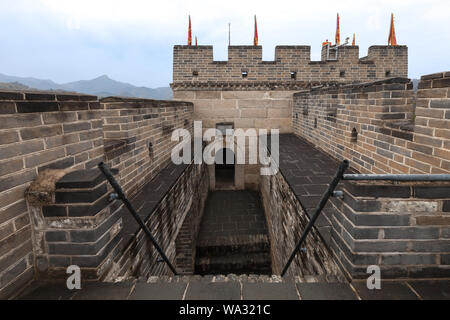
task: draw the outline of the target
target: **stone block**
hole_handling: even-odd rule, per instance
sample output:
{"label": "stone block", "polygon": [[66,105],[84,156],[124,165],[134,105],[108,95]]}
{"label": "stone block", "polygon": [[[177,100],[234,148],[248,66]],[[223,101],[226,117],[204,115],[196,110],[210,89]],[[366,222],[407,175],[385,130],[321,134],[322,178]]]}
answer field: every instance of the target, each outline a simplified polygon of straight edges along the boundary
{"label": "stone block", "polygon": [[195,94],[195,99],[221,99],[221,91],[196,91]]}
{"label": "stone block", "polygon": [[240,110],[241,112],[241,117],[244,118],[258,119],[259,118],[267,118],[267,109],[263,108],[246,108]]}

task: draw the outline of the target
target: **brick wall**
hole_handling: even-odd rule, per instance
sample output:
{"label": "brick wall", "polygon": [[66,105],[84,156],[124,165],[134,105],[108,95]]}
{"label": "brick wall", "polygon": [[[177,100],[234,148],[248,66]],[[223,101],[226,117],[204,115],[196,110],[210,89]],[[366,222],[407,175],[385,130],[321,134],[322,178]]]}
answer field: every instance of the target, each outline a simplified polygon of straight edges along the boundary
{"label": "brick wall", "polygon": [[[132,201],[139,210],[139,215],[143,218],[156,240],[179,273],[184,274],[192,274],[195,254],[195,243],[208,191],[208,173],[205,165],[187,165],[177,166],[170,164],[138,193]],[[165,263],[160,261],[158,253],[142,230],[135,232],[137,228],[135,222],[131,222],[133,236],[124,244],[123,248],[114,260],[114,266],[106,277],[107,280],[113,280],[123,276],[144,277],[166,275],[171,275],[172,273]],[[122,216],[129,215],[124,207]],[[158,193],[162,186],[163,192]],[[172,173],[163,172],[168,170]]]}
{"label": "brick wall", "polygon": [[[288,260],[300,237],[309,221],[309,217],[306,214],[300,202],[280,171],[275,175],[262,177],[261,188],[262,199],[268,225],[271,247],[272,268],[273,274],[280,274]],[[343,280],[343,275],[331,252],[321,237],[317,229],[313,228],[305,241],[303,246],[306,250],[298,253],[294,259],[289,269],[287,274],[301,277],[310,276],[321,276],[325,277],[333,276]]]}
{"label": "brick wall", "polygon": [[194,172],[194,184],[191,180],[192,185],[191,206],[185,218],[177,235],[175,242],[176,261],[177,271],[181,274],[194,274],[195,264],[197,239],[203,214],[206,200],[209,189],[209,181],[208,170],[203,165],[200,172]]}
{"label": "brick wall", "polygon": [[415,124],[414,128],[415,136],[415,142],[422,145],[426,145],[428,148],[423,150],[427,157],[428,161],[420,160],[423,158],[418,159],[431,167],[432,173],[450,172],[450,72],[444,72],[421,77],[417,94],[417,100],[415,112]]}
{"label": "brick wall", "polygon": [[[450,173],[449,163],[450,157],[448,140],[450,124],[448,117],[448,80],[440,73],[441,79],[425,80],[431,76],[423,76],[417,96],[417,106],[414,112],[414,107],[416,98],[412,90],[412,83],[407,79],[398,78],[363,84],[337,87],[318,88],[294,94],[293,121],[294,132],[338,159],[349,159],[353,168],[362,173]],[[433,81],[437,81],[434,87],[424,88],[424,86],[432,86]]]}
{"label": "brick wall", "polygon": [[[281,133],[293,132],[292,121],[292,96],[295,91],[303,90],[316,85],[357,82],[386,78],[388,76],[407,76],[407,46],[390,47],[386,46],[374,46],[370,48],[367,58],[359,59],[359,47],[347,46],[339,48],[336,60],[310,61],[310,46],[276,46],[274,61],[262,61],[262,46],[229,46],[227,61],[213,61],[213,46],[174,46],[173,81],[174,100],[191,101],[194,105],[194,119],[203,121],[203,129],[214,128],[221,123],[231,123],[236,128],[279,129]],[[259,185],[258,167],[246,164],[242,168],[237,166],[234,189],[257,189]],[[210,167],[211,187],[215,188],[214,169]]]}
{"label": "brick wall", "polygon": [[105,151],[106,161],[110,166],[119,170],[118,181],[129,196],[135,194],[144,184],[152,179],[156,173],[167,165],[170,159],[172,148],[178,143],[171,141],[172,131],[177,128],[185,128],[192,132],[192,104],[185,102],[164,101],[124,98],[107,98],[99,100],[104,111],[103,116],[103,132],[106,146]]}
{"label": "brick wall", "polygon": [[27,192],[30,216],[32,216],[36,276],[40,278],[61,279],[67,277],[66,270],[69,265],[78,265],[82,270],[82,281],[102,279],[105,271],[111,267],[112,259],[117,252],[121,241],[120,232],[122,228],[122,219],[119,209],[122,204],[118,201],[110,202],[107,181],[97,167],[87,170],[78,170],[61,173],[62,178],[55,178],[54,189],[50,191],[42,188],[44,185],[48,185],[49,177],[44,173],[35,180]]}
{"label": "brick wall", "polygon": [[[408,73],[407,46],[373,46],[369,48],[368,56],[363,59],[359,60],[359,47],[345,46],[338,49],[338,61],[310,61],[310,46],[276,46],[275,51],[275,61],[262,61],[262,46],[228,46],[228,61],[213,61],[213,46],[174,46],[173,88],[190,84],[182,84],[186,82],[192,82],[194,86],[200,82],[217,82],[262,81],[275,83],[280,81],[301,82],[327,82],[334,81],[338,82],[367,81],[387,78],[386,72],[390,72],[388,77],[407,77]],[[243,80],[242,71],[247,71],[248,76]],[[291,78],[291,72],[296,72],[296,79]]]}
{"label": "brick wall", "polygon": [[0,92],[0,162],[0,297],[8,297],[34,277],[33,230],[28,205],[24,196],[25,191],[38,174],[48,169],[84,169],[92,167],[103,158],[103,139],[101,129],[101,120],[97,98],[93,96],[30,92],[26,93],[14,92]]}
{"label": "brick wall", "polygon": [[344,192],[344,199],[333,198],[332,202],[337,210],[332,216],[332,233],[331,246],[346,270],[354,278],[366,278],[368,265],[378,265],[381,269],[381,275],[383,279],[414,278],[449,278],[450,271],[450,183],[430,183],[410,182],[406,183],[388,182],[360,181],[362,182],[346,182],[343,188]]}
{"label": "brick wall", "polygon": [[82,267],[85,279],[98,279],[103,277],[112,265],[114,257],[123,243],[123,218],[118,201],[109,203],[107,198],[111,188],[98,176],[97,164],[105,159],[112,168],[119,169],[118,179],[130,197],[169,163],[171,146],[175,144],[170,141],[173,128],[192,128],[192,104],[180,102],[162,102],[150,100],[110,98],[99,101],[96,97],[83,95],[36,92],[0,92],[0,118],[2,125],[0,132],[0,226],[0,297],[11,297],[36,276],[41,277],[62,277],[66,267],[73,263]]}
{"label": "brick wall", "polygon": [[[422,77],[416,97],[412,91],[411,82],[407,79],[398,78],[363,84],[314,89],[294,94],[293,121],[294,132],[334,158],[349,160],[353,169],[362,173],[395,173],[402,174],[425,173],[449,173],[449,140],[450,120],[448,114],[449,73],[439,73]],[[448,213],[449,187],[448,183],[428,182],[411,182],[407,183],[379,181],[347,182],[342,186],[344,190],[344,199],[331,198],[334,213],[325,217],[332,226],[331,246],[350,276],[356,278],[366,277],[367,265],[381,265],[383,278],[433,278],[448,277],[450,270],[448,259],[450,222]]]}

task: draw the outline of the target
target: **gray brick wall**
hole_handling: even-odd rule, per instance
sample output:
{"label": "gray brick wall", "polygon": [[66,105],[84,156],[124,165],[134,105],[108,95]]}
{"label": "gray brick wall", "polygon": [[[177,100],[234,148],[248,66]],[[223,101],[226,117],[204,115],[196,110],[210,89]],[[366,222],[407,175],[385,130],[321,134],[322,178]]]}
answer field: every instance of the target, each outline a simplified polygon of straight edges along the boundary
{"label": "gray brick wall", "polygon": [[346,182],[344,186],[344,198],[331,200],[336,209],[335,214],[331,217],[332,229],[332,238],[331,245],[347,272],[354,278],[367,278],[367,265],[380,265],[382,278],[448,278],[450,274],[450,267],[448,259],[450,248],[449,230],[450,226],[450,218],[448,204],[450,197],[450,183],[429,183],[411,182],[407,183],[373,182]]}
{"label": "gray brick wall", "polygon": [[[89,168],[102,159],[103,139],[101,129],[101,120],[97,98],[92,96],[28,92],[0,92],[0,121],[2,125],[0,130],[0,248],[0,297],[4,298],[15,294],[34,277],[35,255],[33,251],[33,227],[30,221],[29,207],[24,196],[26,189],[36,177],[47,169],[84,169]],[[86,119],[87,114],[92,116]]]}
{"label": "gray brick wall", "polygon": [[0,297],[11,297],[35,277],[59,277],[65,275],[64,268],[73,263],[83,266],[85,276],[89,279],[100,279],[112,265],[112,257],[119,252],[121,224],[120,208],[117,203],[109,204],[106,200],[109,187],[104,183],[79,189],[70,187],[60,191],[58,181],[66,175],[77,171],[85,173],[105,159],[109,165],[120,170],[118,179],[130,196],[166,166],[170,158],[171,147],[174,143],[170,141],[172,128],[192,128],[192,104],[180,102],[111,98],[100,101],[93,96],[36,92],[0,92],[0,168],[0,280]]}
{"label": "gray brick wall", "polygon": [[[355,82],[379,80],[388,77],[408,77],[408,50],[406,46],[373,46],[369,48],[367,57],[359,60],[359,47],[347,46],[338,49],[338,61],[310,61],[310,46],[276,46],[275,51],[275,61],[262,61],[262,46],[228,46],[228,61],[213,61],[213,46],[174,46],[173,89],[185,86],[200,87],[202,83],[213,82],[217,84],[224,82],[306,82]],[[291,79],[291,71],[297,73],[297,79]],[[244,79],[242,75],[243,70],[249,75]],[[195,70],[198,75],[193,75]],[[389,70],[389,76],[385,75]],[[343,76],[342,71],[346,72]]]}
{"label": "gray brick wall", "polygon": [[[149,185],[149,189],[145,189],[138,193],[137,198],[147,197],[152,209],[143,213],[146,224],[167,256],[180,274],[193,274],[193,260],[195,253],[196,236],[200,225],[202,211],[208,192],[208,175],[206,166],[189,164],[171,177],[159,174]],[[113,267],[106,277],[109,280],[130,276],[147,278],[151,276],[172,275],[172,273],[165,263],[159,261],[159,255],[142,230],[133,234],[133,236],[118,254]],[[150,204],[156,196],[150,197],[146,194],[159,188],[156,184],[164,183],[169,179],[170,188],[159,197],[156,204]],[[174,170],[172,165],[169,170]]]}
{"label": "gray brick wall", "polygon": [[[293,119],[294,133],[306,139],[336,158],[351,160],[353,168],[363,173],[450,173],[449,133],[450,119],[447,118],[449,77],[444,73],[433,75],[438,78],[434,80],[425,75],[416,97],[412,90],[412,85],[409,80],[401,78],[363,84],[321,88],[301,92],[294,94]],[[353,132],[358,134],[353,138]]]}
{"label": "gray brick wall", "polygon": [[192,132],[193,124],[193,107],[191,103],[179,101],[163,101],[121,98],[105,98],[100,101],[104,110],[103,117],[104,124],[103,131],[106,146],[105,153],[107,162],[111,167],[119,170],[118,181],[129,196],[134,195],[144,184],[152,179],[170,160],[171,150],[178,143],[171,141],[172,131],[177,128],[185,128]]}
{"label": "gray brick wall", "polygon": [[[309,221],[309,218],[303,209],[302,205],[280,171],[275,175],[262,177],[261,188],[262,199],[267,221],[271,246],[272,270],[274,274],[280,274],[288,260]],[[344,277],[337,262],[328,248],[317,229],[313,228],[307,238],[303,246],[306,250],[298,253],[294,259],[288,271],[288,275],[304,277],[305,276],[333,276],[342,280]]]}

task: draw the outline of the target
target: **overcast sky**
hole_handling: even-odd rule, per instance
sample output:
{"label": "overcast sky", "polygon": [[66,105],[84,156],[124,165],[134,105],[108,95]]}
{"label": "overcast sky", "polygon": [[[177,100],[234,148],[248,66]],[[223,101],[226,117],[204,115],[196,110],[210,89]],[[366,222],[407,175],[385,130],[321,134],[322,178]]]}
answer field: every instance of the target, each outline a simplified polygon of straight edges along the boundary
{"label": "overcast sky", "polygon": [[0,0],[0,73],[18,76],[29,76],[63,82],[94,78],[106,74],[116,80],[149,87],[167,86],[172,80],[172,52],[174,44],[186,44],[188,14],[191,14],[194,35],[198,37],[199,44],[214,45],[214,56],[216,60],[227,60],[228,23],[231,22],[232,44],[253,44],[253,14],[258,17],[259,44],[263,46],[263,59],[273,61],[275,45],[312,45],[312,60],[319,60],[321,43],[327,39],[334,39],[337,11],[341,17],[341,39],[356,33],[357,43],[360,47],[360,56],[366,56],[369,45],[385,45],[387,42],[391,11],[396,15],[397,43],[409,45],[409,77],[416,78],[423,74],[450,70],[450,0],[365,0],[356,1],[342,0],[250,1],[244,0],[208,1],[94,0]]}

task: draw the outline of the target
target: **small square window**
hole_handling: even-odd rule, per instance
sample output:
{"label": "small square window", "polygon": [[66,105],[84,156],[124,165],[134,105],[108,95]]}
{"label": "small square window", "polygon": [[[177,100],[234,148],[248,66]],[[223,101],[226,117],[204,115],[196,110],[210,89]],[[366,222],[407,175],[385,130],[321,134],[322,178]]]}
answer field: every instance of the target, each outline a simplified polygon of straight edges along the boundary
{"label": "small square window", "polygon": [[247,78],[248,76],[248,71],[242,71],[242,76],[243,78]]}
{"label": "small square window", "polygon": [[195,78],[196,77],[199,75],[198,71],[193,71],[192,74]]}
{"label": "small square window", "polygon": [[388,69],[385,73],[385,77],[390,77],[391,75],[391,71],[389,70]]}
{"label": "small square window", "polygon": [[345,71],[343,70],[341,71],[340,72],[340,77],[343,78],[345,77]]}
{"label": "small square window", "polygon": [[291,71],[290,74],[292,80],[296,80],[297,78],[297,72],[295,71]]}

